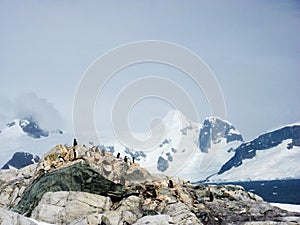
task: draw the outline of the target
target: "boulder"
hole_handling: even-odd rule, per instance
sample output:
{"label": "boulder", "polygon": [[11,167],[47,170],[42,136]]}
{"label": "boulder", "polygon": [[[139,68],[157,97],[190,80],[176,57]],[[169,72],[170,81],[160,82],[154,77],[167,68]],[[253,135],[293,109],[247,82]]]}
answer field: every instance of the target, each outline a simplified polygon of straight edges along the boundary
{"label": "boulder", "polygon": [[195,214],[191,212],[189,208],[183,203],[182,202],[178,202],[178,203],[171,204],[166,207],[164,211],[164,214],[166,214],[170,216],[172,218],[173,224],[181,225],[186,224],[200,225],[202,224]]}
{"label": "boulder", "polygon": [[31,217],[37,220],[45,221],[50,223],[61,224],[68,224],[79,219],[84,218],[91,220],[92,218],[87,216],[93,214],[98,214],[110,210],[112,203],[109,197],[106,197],[98,195],[82,192],[70,192],[63,191],[59,192],[48,192],[45,194],[43,196],[37,207],[32,211]]}
{"label": "boulder", "polygon": [[12,224],[21,225],[38,225],[38,223],[28,218],[14,212],[1,208],[0,209],[0,224],[3,225],[14,225]]}
{"label": "boulder", "polygon": [[132,225],[150,225],[148,224],[155,225],[165,225],[174,224],[168,222],[172,222],[170,216],[168,215],[154,215],[152,216],[146,216],[141,218],[135,223]]}
{"label": "boulder", "polygon": [[102,223],[100,224],[111,225],[117,225],[132,224],[137,221],[138,217],[133,212],[129,211],[119,211],[115,210],[117,211],[110,211],[102,215]]}
{"label": "boulder", "polygon": [[126,188],[120,184],[116,184],[100,175],[99,171],[88,164],[84,162],[80,163],[73,164],[68,167],[64,167],[60,169],[47,173],[43,174],[36,179],[28,186],[19,202],[12,210],[30,217],[32,211],[38,204],[41,199],[46,192],[69,191],[73,191],[86,192],[105,196],[109,196],[113,201],[117,201],[123,198],[126,194]]}
{"label": "boulder", "polygon": [[147,180],[151,180],[152,178],[151,174],[146,170],[139,166],[133,165],[131,165],[124,176],[126,181],[126,183],[139,182]]}
{"label": "boulder", "polygon": [[138,220],[142,215],[141,208],[142,204],[142,200],[140,197],[134,196],[129,196],[129,197],[120,202],[119,206],[113,211],[108,212],[103,214],[102,218],[102,222],[107,225],[119,225],[117,224],[123,225],[125,222],[129,224],[132,224]]}

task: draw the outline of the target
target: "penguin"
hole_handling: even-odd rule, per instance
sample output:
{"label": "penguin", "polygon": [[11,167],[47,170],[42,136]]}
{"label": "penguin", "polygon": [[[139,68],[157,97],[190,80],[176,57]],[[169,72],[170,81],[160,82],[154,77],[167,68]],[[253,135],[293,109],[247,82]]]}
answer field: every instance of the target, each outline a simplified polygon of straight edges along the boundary
{"label": "penguin", "polygon": [[74,138],[73,143],[73,149],[74,161],[76,159],[77,155],[76,154],[75,147],[78,145],[77,142],[76,138]]}
{"label": "penguin", "polygon": [[210,202],[213,202],[214,198],[213,194],[209,189],[209,198]]}
{"label": "penguin", "polygon": [[172,180],[169,180],[168,187],[170,188],[174,188],[174,185]]}
{"label": "penguin", "polygon": [[136,163],[135,162],[135,157],[132,157],[132,164]]}
{"label": "penguin", "polygon": [[77,146],[78,145],[77,142],[76,138],[74,138],[73,143],[73,147]]}
{"label": "penguin", "polygon": [[117,153],[117,157],[119,160],[120,156],[120,153]]}
{"label": "penguin", "polygon": [[127,164],[128,160],[128,159],[126,155],[124,158],[124,162],[126,162]]}

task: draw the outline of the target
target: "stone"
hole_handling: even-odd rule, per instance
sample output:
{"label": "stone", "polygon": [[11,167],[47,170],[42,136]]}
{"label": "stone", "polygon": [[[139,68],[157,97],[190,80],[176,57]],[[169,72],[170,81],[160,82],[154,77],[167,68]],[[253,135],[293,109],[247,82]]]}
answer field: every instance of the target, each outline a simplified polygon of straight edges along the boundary
{"label": "stone", "polygon": [[168,215],[154,215],[152,216],[146,216],[141,218],[135,223],[133,225],[165,225],[173,224],[175,223],[170,223],[168,222],[172,222],[170,216]]}
{"label": "stone", "polygon": [[129,196],[129,197],[124,200],[124,201],[120,203],[120,207],[118,207],[118,210],[121,211],[135,211],[135,212],[139,211],[142,205],[142,201],[140,197],[134,196]]}
{"label": "stone", "polygon": [[132,212],[128,211],[110,211],[102,215],[102,225],[103,223],[106,225],[117,225],[132,224],[137,221],[138,217]]}
{"label": "stone", "polygon": [[47,192],[42,198],[38,205],[32,212],[31,217],[35,219],[51,223],[60,224],[68,224],[73,221],[78,220],[82,218],[87,218],[87,220],[92,220],[88,216],[92,214],[97,214],[109,211],[112,205],[110,198],[98,195],[82,192],[70,192],[62,191],[60,192]]}
{"label": "stone", "polygon": [[[122,159],[115,158],[112,153],[104,152],[98,147],[88,148],[84,146],[76,146],[77,159],[62,160],[56,155],[46,153],[42,159],[39,168],[21,172],[21,170],[10,170],[6,172],[0,171],[0,205],[7,209],[12,209],[18,213],[30,216],[37,219],[50,221],[59,224],[83,225],[88,224],[96,225],[103,224],[166,224],[241,224],[249,223],[260,224],[298,224],[300,219],[300,213],[286,211],[270,205],[257,195],[247,192],[243,187],[232,185],[209,185],[205,184],[195,185],[176,178],[163,175],[153,175],[137,164],[127,163]],[[63,152],[54,150],[59,154]],[[71,147],[65,147],[68,151]],[[17,218],[21,215],[15,214]]]}
{"label": "stone", "polygon": [[95,214],[91,214],[86,217],[82,218],[78,220],[76,220],[70,223],[69,225],[99,225],[101,222],[102,218],[102,214],[93,213]]}
{"label": "stone", "polygon": [[140,167],[135,165],[131,165],[127,171],[125,176],[124,176],[127,183],[138,182],[142,181],[149,180],[152,178],[151,174],[146,170]]}
{"label": "stone", "polygon": [[28,186],[32,179],[28,179],[24,174],[30,174],[30,177],[32,177],[34,173],[36,166],[36,164],[34,164],[17,170],[16,169],[4,170],[0,170],[0,207],[7,209],[11,209],[20,199],[26,187]]}
{"label": "stone", "polygon": [[191,224],[196,225],[196,224],[200,225],[202,224],[199,220],[194,213],[192,213],[188,207],[183,203],[182,202],[178,202],[178,203],[168,205],[164,211],[163,215],[164,214],[166,214],[170,216],[171,217],[174,224],[179,224],[177,225],[186,224]]}
{"label": "stone", "polygon": [[2,208],[0,208],[0,224],[3,225],[14,225],[12,224],[21,225],[37,225],[39,224],[31,220],[30,219],[16,213]]}
{"label": "stone", "polygon": [[121,204],[114,210],[104,214],[102,218],[102,222],[107,225],[112,224],[112,225],[117,224],[123,225],[125,221],[129,224],[132,224],[137,221],[137,219],[141,217],[142,215],[141,209],[142,201],[140,197],[134,196],[130,196],[119,203]]}
{"label": "stone", "polygon": [[38,204],[42,197],[46,192],[69,191],[73,191],[86,192],[111,197],[112,200],[115,201],[122,199],[126,194],[126,188],[120,184],[116,184],[113,182],[103,177],[97,170],[85,162],[73,164],[68,167],[64,167],[60,169],[44,174],[40,176],[30,184],[24,193],[21,199],[18,203],[12,210],[30,217],[32,211]]}

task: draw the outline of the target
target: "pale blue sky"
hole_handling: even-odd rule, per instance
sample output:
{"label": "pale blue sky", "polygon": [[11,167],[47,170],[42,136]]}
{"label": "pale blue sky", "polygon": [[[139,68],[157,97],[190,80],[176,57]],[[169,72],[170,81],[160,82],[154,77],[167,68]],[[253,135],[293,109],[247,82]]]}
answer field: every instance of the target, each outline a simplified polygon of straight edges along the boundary
{"label": "pale blue sky", "polygon": [[[35,0],[21,1],[0,0],[0,7],[0,101],[1,111],[0,118],[3,122],[23,110],[18,102],[25,93],[32,92],[36,93],[36,99],[43,98],[54,105],[66,122],[67,128],[71,126],[73,99],[78,85],[87,67],[97,58],[111,49],[128,42],[144,40],[161,40],[173,42],[190,49],[199,55],[213,71],[223,91],[227,108],[227,119],[237,127],[246,139],[252,138],[265,131],[300,120],[300,62],[300,1],[142,1],[39,1]],[[191,82],[178,72],[155,65],[140,65],[135,68],[130,68],[116,75],[106,87],[97,105],[97,115],[96,120],[101,130],[109,126],[109,118],[102,119],[109,115],[111,103],[120,88],[140,76],[151,75],[160,75],[171,79],[184,87],[195,101],[200,114],[200,123],[210,113],[202,93]],[[139,115],[137,130],[143,129],[141,122],[154,115],[164,114],[168,107],[156,100],[147,100],[137,107],[132,116]],[[57,122],[57,115],[46,115],[48,121],[53,117]],[[41,104],[40,113],[45,114],[45,104]],[[147,105],[155,106],[148,110]],[[143,109],[147,109],[144,113],[140,113]],[[55,114],[55,110],[48,110]]]}

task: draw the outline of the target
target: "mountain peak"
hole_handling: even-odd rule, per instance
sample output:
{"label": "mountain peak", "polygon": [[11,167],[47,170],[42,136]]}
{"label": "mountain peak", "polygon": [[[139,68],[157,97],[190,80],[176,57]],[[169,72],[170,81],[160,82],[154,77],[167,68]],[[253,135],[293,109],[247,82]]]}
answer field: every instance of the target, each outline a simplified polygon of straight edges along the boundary
{"label": "mountain peak", "polygon": [[168,112],[164,118],[163,119],[164,123],[168,126],[173,127],[178,126],[182,126],[184,122],[185,121],[187,120],[183,114],[178,110],[173,109],[173,110],[168,111]]}
{"label": "mountain peak", "polygon": [[19,121],[19,125],[28,136],[35,138],[48,137],[49,133],[50,132],[39,127],[39,123],[31,118],[24,118]]}
{"label": "mountain peak", "polygon": [[24,133],[30,137],[36,139],[49,136],[49,133],[59,134],[63,134],[62,130],[57,129],[52,131],[49,131],[40,127],[39,122],[35,120],[31,117],[27,118],[28,117],[20,119],[15,119],[10,122],[6,124],[6,128],[2,129],[3,133],[8,132],[12,134],[19,135],[24,134]]}
{"label": "mountain peak", "polygon": [[200,131],[199,138],[199,147],[202,152],[207,152],[211,145],[220,143],[223,139],[225,139],[227,143],[235,141],[243,141],[242,135],[241,135],[231,123],[218,117],[210,117],[206,118]]}

